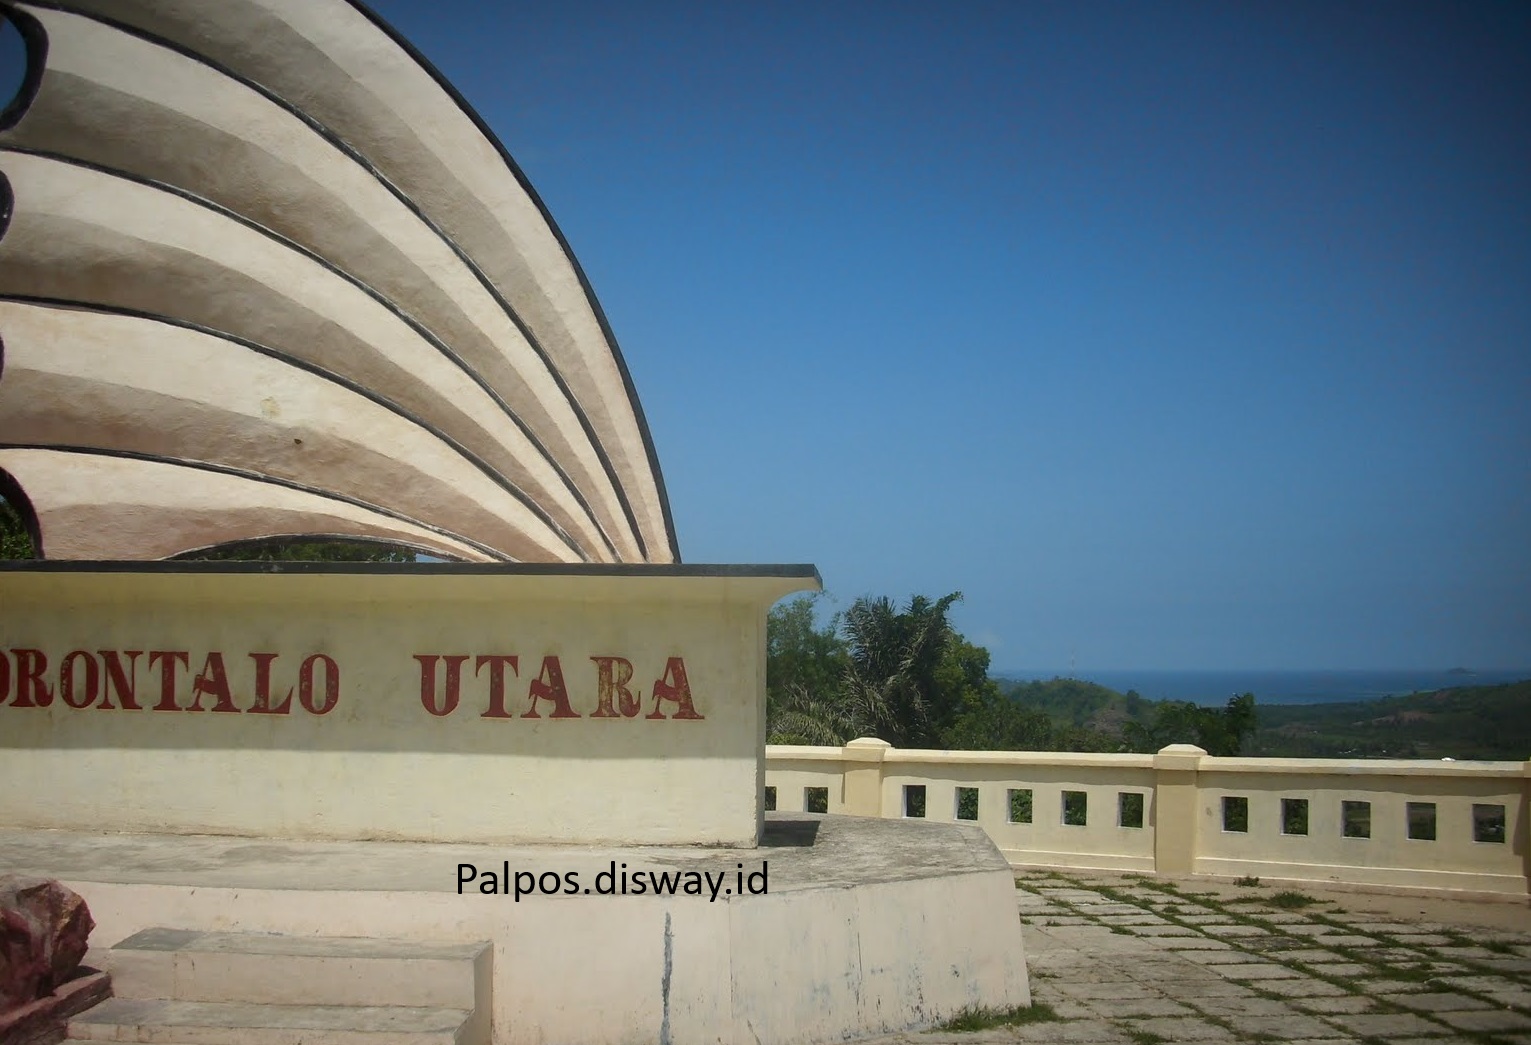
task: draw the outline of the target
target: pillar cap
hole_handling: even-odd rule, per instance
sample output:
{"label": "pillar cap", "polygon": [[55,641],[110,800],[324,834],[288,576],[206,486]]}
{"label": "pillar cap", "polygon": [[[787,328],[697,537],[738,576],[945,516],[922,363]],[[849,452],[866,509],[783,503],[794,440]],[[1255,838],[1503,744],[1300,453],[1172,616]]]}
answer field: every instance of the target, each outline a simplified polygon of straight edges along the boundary
{"label": "pillar cap", "polygon": [[1203,757],[1207,756],[1207,752],[1198,746],[1190,744],[1171,744],[1159,750],[1154,757],[1154,769],[1161,770],[1195,771]]}
{"label": "pillar cap", "polygon": [[878,762],[883,761],[887,752],[892,749],[892,744],[877,738],[863,737],[852,740],[845,745],[843,751],[843,756],[847,761]]}

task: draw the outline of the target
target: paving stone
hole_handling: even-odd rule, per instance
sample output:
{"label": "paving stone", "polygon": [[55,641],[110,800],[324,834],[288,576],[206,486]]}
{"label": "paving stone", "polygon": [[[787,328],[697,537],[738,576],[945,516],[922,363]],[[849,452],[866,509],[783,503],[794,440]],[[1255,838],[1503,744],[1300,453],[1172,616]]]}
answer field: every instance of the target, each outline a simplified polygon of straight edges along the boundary
{"label": "paving stone", "polygon": [[1531,1029],[1531,1015],[1508,1009],[1487,1009],[1489,1010],[1444,1012],[1439,1014],[1438,1018],[1462,1030],[1473,1031],[1519,1031]]}
{"label": "paving stone", "polygon": [[1305,919],[1302,924],[1296,923],[1282,925],[1283,932],[1294,936],[1311,937],[1327,934],[1331,934],[1335,931],[1330,925],[1307,923]]}
{"label": "paving stone", "polygon": [[1356,935],[1332,934],[1327,934],[1314,937],[1314,942],[1324,946],[1332,947],[1363,948],[1375,945],[1376,941],[1368,937]]}
{"label": "paving stone", "polygon": [[1333,952],[1319,948],[1306,947],[1297,950],[1274,952],[1279,953],[1281,961],[1295,961],[1315,964],[1319,963],[1345,961],[1344,956],[1338,955]]}
{"label": "paving stone", "polygon": [[1337,962],[1321,964],[1316,963],[1311,966],[1312,971],[1319,975],[1334,977],[1350,978],[1368,975],[1375,971],[1372,967],[1348,962]]}
{"label": "paving stone", "polygon": [[1135,926],[1160,925],[1168,924],[1162,917],[1148,912],[1139,911],[1133,914],[1111,915],[1102,916],[1099,921],[1106,925]]}
{"label": "paving stone", "polygon": [[1096,999],[1083,1003],[1098,1016],[1115,1019],[1133,1017],[1165,1017],[1194,1015],[1193,1010],[1184,1005],[1161,996],[1157,998]]}
{"label": "paving stone", "polygon": [[1006,1029],[1009,1040],[1034,1043],[1041,1045],[1125,1045],[1129,1040],[1126,1034],[1107,1021],[1096,1019],[1081,1019],[1068,1021],[1026,1024]]}
{"label": "paving stone", "polygon": [[1457,962],[1469,961],[1474,962],[1479,962],[1484,959],[1498,959],[1504,956],[1482,947],[1476,946],[1452,946],[1433,949],[1433,954],[1438,960]]}
{"label": "paving stone", "polygon": [[1091,1000],[1096,999],[1153,999],[1165,997],[1162,993],[1142,984],[1130,982],[1108,982],[1060,983],[1056,989],[1061,993],[1077,999]]}
{"label": "paving stone", "polygon": [[1262,927],[1244,924],[1235,923],[1226,925],[1209,925],[1204,927],[1203,931],[1211,935],[1222,937],[1243,938],[1248,937],[1267,936],[1271,935],[1271,931]]}
{"label": "paving stone", "polygon": [[1194,913],[1180,916],[1181,920],[1196,926],[1234,924],[1234,919],[1229,915],[1217,913]]}
{"label": "paving stone", "polygon": [[1451,938],[1444,936],[1432,934],[1412,933],[1393,933],[1393,938],[1400,944],[1405,946],[1431,948],[1447,945],[1452,942]]}
{"label": "paving stone", "polygon": [[1276,979],[1262,980],[1259,985],[1261,991],[1292,998],[1309,998],[1342,996],[1350,993],[1326,982],[1306,977],[1298,979]]}
{"label": "paving stone", "polygon": [[1309,924],[1308,916],[1294,912],[1279,910],[1266,911],[1252,912],[1261,919],[1272,923],[1285,926],[1297,924]]}
{"label": "paving stone", "polygon": [[1494,991],[1484,992],[1490,998],[1502,1006],[1507,1007],[1512,1006],[1525,1009],[1531,1009],[1531,990],[1520,989],[1505,991]]}
{"label": "paving stone", "polygon": [[1200,936],[1189,937],[1171,936],[1165,936],[1157,939],[1157,944],[1167,949],[1184,950],[1213,951],[1228,951],[1232,949],[1231,945],[1225,942]]}
{"label": "paving stone", "polygon": [[1398,995],[1394,1000],[1397,1004],[1417,1011],[1433,1013],[1454,1011],[1487,1009],[1492,1008],[1491,1004],[1464,994],[1430,992],[1426,993]]}
{"label": "paving stone", "polygon": [[1290,1003],[1257,997],[1221,998],[1204,998],[1192,997],[1187,1000],[1195,1007],[1211,1015],[1224,1017],[1243,1016],[1298,1016],[1298,1011]]}
{"label": "paving stone", "polygon": [[1531,958],[1494,957],[1476,960],[1475,964],[1502,972],[1521,973],[1531,973]]}
{"label": "paving stone", "polygon": [[1177,952],[1187,960],[1202,964],[1237,964],[1260,963],[1268,961],[1265,957],[1235,949],[1210,951],[1206,950],[1182,950]]}
{"label": "paving stone", "polygon": [[1285,1041],[1294,1036],[1318,1039],[1333,1035],[1335,1031],[1330,1026],[1313,1017],[1293,1013],[1281,1016],[1236,1015],[1230,1021],[1237,1032],[1242,1035],[1256,1034],[1273,1036]]}
{"label": "paving stone", "polygon": [[1351,980],[1351,986],[1361,993],[1389,997],[1405,993],[1417,993],[1427,991],[1427,983],[1420,981],[1385,978]]}
{"label": "paving stone", "polygon": [[1377,1009],[1377,1002],[1371,998],[1352,995],[1341,996],[1294,999],[1292,1003],[1295,1007],[1320,1015],[1369,1012]]}
{"label": "paving stone", "polygon": [[1186,927],[1170,924],[1158,926],[1144,926],[1137,930],[1136,935],[1147,937],[1193,937],[1201,935],[1196,930]]}
{"label": "paving stone", "polygon": [[1511,980],[1495,976],[1464,976],[1460,977],[1440,977],[1440,982],[1448,986],[1480,993],[1500,993],[1519,989],[1520,985]]}
{"label": "paving stone", "polygon": [[1180,1018],[1155,1018],[1126,1021],[1122,1024],[1132,1031],[1145,1031],[1170,1041],[1225,1041],[1234,1040],[1225,1029],[1207,1021],[1190,1017]]}
{"label": "paving stone", "polygon": [[1305,978],[1303,974],[1287,966],[1275,963],[1241,963],[1225,965],[1210,965],[1206,968],[1227,978],[1237,980],[1258,981]]}
{"label": "paving stone", "polygon": [[1332,1021],[1359,1035],[1373,1037],[1425,1036],[1446,1033],[1446,1029],[1411,1013],[1372,1013],[1368,1014],[1339,1014],[1329,1017]]}

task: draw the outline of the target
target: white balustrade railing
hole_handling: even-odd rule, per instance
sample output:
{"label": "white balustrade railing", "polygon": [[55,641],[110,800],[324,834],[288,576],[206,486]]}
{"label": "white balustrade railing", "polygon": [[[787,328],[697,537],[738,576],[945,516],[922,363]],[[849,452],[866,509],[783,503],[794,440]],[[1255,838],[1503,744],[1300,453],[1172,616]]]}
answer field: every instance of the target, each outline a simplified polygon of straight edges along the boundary
{"label": "white balustrade railing", "polygon": [[1457,890],[1525,896],[1530,892],[1531,762],[1216,758],[1191,745],[1172,745],[1153,755],[905,750],[863,738],[842,747],[767,746],[766,808],[939,821],[970,821],[983,828],[1013,865],[1234,876],[1392,887]]}

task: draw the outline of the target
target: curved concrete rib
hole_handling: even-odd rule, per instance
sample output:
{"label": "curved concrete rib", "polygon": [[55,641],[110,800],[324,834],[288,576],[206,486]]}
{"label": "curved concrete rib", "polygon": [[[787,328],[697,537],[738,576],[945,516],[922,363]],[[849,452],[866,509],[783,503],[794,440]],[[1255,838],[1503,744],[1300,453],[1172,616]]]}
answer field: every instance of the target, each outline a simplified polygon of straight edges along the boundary
{"label": "curved concrete rib", "polygon": [[433,555],[469,561],[494,561],[492,555],[415,523],[334,499],[247,477],[182,464],[50,449],[0,447],[0,469],[10,473],[32,495],[46,539],[43,551],[52,559],[163,558],[205,546],[272,537],[358,537],[384,540]]}
{"label": "curved concrete rib", "polygon": [[507,477],[505,485],[566,547],[553,559],[603,558],[598,533],[547,462],[477,383],[390,309],[334,271],[276,239],[222,212],[167,191],[52,158],[0,150],[0,161],[17,199],[10,227],[0,243],[0,295],[49,298],[170,317],[264,345],[338,375],[389,400],[423,423],[430,423],[484,465],[485,475]]}
{"label": "curved concrete rib", "polygon": [[6,333],[5,372],[0,384],[0,443],[106,450],[173,462],[197,462],[248,472],[326,495],[366,503],[387,490],[389,507],[449,535],[477,534],[516,560],[555,559],[562,544],[520,503],[433,433],[406,417],[322,375],[220,337],[148,319],[0,300],[0,328]]}
{"label": "curved concrete rib", "polygon": [[343,139],[401,191],[478,266],[555,367],[612,462],[619,486],[630,502],[648,560],[661,563],[676,558],[675,540],[656,456],[623,360],[580,268],[529,184],[468,106],[423,59],[359,4],[337,0],[59,0],[42,5],[92,14],[170,40],[272,91]]}
{"label": "curved concrete rib", "polygon": [[500,396],[556,469],[562,470],[620,559],[635,560],[642,556],[603,457],[546,364],[473,270],[423,218],[339,142],[326,136],[279,100],[188,55],[72,13],[39,9],[35,13],[47,34],[50,51],[40,89],[20,123],[0,136],[4,144],[69,157],[188,190],[306,247],[328,263],[375,289],[392,306],[433,332]]}

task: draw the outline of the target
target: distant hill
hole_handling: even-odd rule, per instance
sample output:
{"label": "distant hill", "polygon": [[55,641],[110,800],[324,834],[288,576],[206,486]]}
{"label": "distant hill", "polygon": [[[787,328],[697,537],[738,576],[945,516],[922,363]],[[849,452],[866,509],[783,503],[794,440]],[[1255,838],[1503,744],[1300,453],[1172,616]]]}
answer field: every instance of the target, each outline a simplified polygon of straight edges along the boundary
{"label": "distant hill", "polygon": [[1368,757],[1484,759],[1521,761],[1531,759],[1531,679],[1510,684],[1455,687],[1432,692],[1360,702],[1320,705],[1271,705],[1257,708],[1260,726],[1250,747],[1250,754],[1289,757]]}
{"label": "distant hill", "polygon": [[[1476,759],[1521,761],[1531,758],[1531,679],[1508,684],[1454,687],[1432,692],[1354,702],[1322,704],[1261,704],[1257,701],[1258,729],[1243,750],[1248,755],[1279,757]],[[1090,740],[1093,750],[1118,750],[1127,723],[1151,724],[1158,702],[1078,679],[1056,678],[1044,681],[1000,681],[1001,691],[1023,707],[1045,713],[1058,729],[1075,730],[1073,737]]]}
{"label": "distant hill", "polygon": [[1068,678],[1055,678],[1050,680],[1021,682],[1004,680],[1000,683],[1002,691],[1025,707],[1044,712],[1058,725],[1082,727],[1118,734],[1127,721],[1147,722],[1152,713],[1153,702],[1131,692],[1125,694],[1092,682]]}

